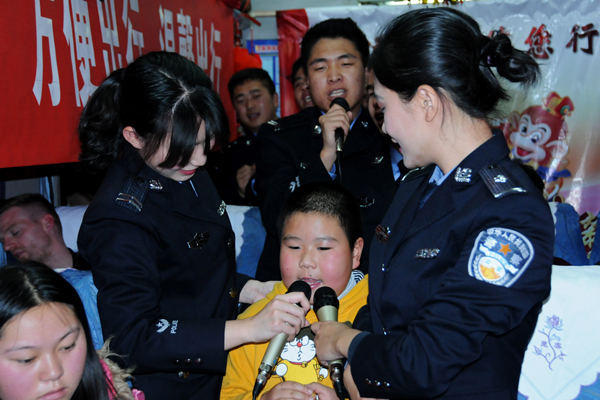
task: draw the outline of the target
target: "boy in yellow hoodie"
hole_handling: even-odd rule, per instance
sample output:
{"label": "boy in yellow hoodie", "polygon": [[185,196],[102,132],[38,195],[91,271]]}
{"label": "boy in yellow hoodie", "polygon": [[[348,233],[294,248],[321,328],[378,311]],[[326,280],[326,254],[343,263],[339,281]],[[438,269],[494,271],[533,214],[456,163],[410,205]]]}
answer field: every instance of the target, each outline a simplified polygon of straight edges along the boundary
{"label": "boy in yellow hoodie", "polygon": [[[297,188],[288,198],[279,217],[279,226],[281,241],[280,266],[282,279],[264,299],[253,304],[237,318],[242,319],[253,316],[277,295],[286,293],[288,287],[296,280],[303,280],[311,286],[312,293],[310,301],[312,306],[315,291],[320,287],[327,286],[335,290],[339,300],[338,320],[352,322],[360,308],[366,304],[368,286],[367,279],[358,269],[363,246],[360,209],[352,194],[342,187],[332,183],[311,183]],[[260,396],[260,400],[273,400],[287,398],[311,400],[317,397],[321,400],[337,399],[327,367],[322,366],[317,359],[313,332],[307,327],[302,329],[293,341],[287,342],[274,370]],[[269,343],[247,344],[230,351],[227,368],[221,391],[221,399],[252,399],[252,393],[258,370]],[[311,324],[319,320],[312,308],[305,317]]]}

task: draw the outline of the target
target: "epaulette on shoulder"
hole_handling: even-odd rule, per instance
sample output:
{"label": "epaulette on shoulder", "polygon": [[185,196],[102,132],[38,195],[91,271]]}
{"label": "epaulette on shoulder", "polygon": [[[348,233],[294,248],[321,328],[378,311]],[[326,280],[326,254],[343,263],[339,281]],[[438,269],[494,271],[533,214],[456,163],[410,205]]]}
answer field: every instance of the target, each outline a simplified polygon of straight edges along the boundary
{"label": "epaulette on shoulder", "polygon": [[490,164],[481,169],[479,173],[487,187],[495,198],[501,198],[508,195],[523,193],[527,193],[527,189],[526,191],[509,172],[507,169],[499,165]]}
{"label": "epaulette on shoulder", "polygon": [[140,213],[141,211],[149,189],[150,189],[150,183],[139,176],[134,178],[132,177],[127,180],[123,188],[115,200],[115,204],[125,208],[136,213]]}

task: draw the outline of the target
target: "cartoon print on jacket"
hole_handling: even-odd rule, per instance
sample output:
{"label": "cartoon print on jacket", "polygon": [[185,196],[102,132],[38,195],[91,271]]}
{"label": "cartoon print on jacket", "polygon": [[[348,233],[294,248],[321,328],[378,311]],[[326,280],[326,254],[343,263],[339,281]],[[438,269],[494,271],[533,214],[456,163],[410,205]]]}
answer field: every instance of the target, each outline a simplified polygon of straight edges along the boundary
{"label": "cartoon print on jacket", "polygon": [[546,183],[545,190],[548,201],[555,199],[558,195],[563,183],[564,178],[572,177],[570,171],[566,168],[569,162],[565,157],[569,150],[567,139],[568,127],[564,116],[570,116],[574,109],[574,104],[568,96],[562,98],[557,92],[551,92],[543,101],[543,105],[530,106],[521,113],[513,111],[510,116],[508,122],[504,127],[504,131],[507,141],[512,148],[511,153],[511,158],[532,166]]}
{"label": "cartoon print on jacket", "polygon": [[283,350],[279,361],[275,367],[275,371],[273,376],[278,376],[283,381],[310,382],[322,382],[328,375],[328,370],[319,364],[316,355],[316,349],[314,341],[314,335],[310,329],[310,326],[302,329],[293,341],[287,342]]}

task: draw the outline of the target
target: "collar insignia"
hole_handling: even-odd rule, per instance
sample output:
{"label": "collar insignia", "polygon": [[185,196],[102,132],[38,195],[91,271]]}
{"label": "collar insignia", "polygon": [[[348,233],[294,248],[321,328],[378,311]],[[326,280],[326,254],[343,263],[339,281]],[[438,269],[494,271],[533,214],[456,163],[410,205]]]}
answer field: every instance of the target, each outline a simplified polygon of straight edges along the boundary
{"label": "collar insignia", "polygon": [[201,248],[206,244],[209,239],[210,235],[209,231],[205,231],[207,232],[200,233],[196,233],[193,239],[192,240],[187,242],[188,247],[191,249],[197,249]]}
{"label": "collar insignia", "polygon": [[161,190],[164,188],[159,180],[151,180],[149,183],[150,189],[155,190]]}
{"label": "collar insignia", "polygon": [[472,170],[469,168],[461,168],[459,166],[456,170],[455,177],[454,177],[456,182],[461,183],[469,183],[471,182]]}
{"label": "collar insignia", "polygon": [[225,214],[226,208],[227,207],[225,202],[223,201],[222,200],[218,208],[217,213],[220,215],[218,216],[223,216]]}
{"label": "collar insignia", "polygon": [[274,131],[278,131],[280,130],[280,126],[278,122],[274,120],[271,120],[266,123],[274,127]]}

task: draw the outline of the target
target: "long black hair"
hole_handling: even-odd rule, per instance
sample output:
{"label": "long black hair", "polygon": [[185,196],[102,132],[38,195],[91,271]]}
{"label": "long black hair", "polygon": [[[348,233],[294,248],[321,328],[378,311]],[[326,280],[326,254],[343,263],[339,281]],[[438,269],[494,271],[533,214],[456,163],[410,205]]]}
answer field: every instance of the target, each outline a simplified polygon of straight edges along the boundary
{"label": "long black hair", "polygon": [[494,112],[498,102],[509,97],[494,74],[492,68],[503,78],[526,85],[536,83],[540,76],[540,69],[534,59],[526,53],[513,47],[507,35],[500,33],[494,34],[491,38],[482,34],[478,23],[471,17],[464,13],[447,7],[412,10],[397,17],[383,30],[380,42],[372,54],[371,64],[378,80],[382,85],[398,93],[403,100],[411,101],[419,86],[425,84],[430,86],[443,97],[446,93],[462,111],[474,118],[486,119]]}
{"label": "long black hair", "polygon": [[188,163],[195,147],[200,126],[204,121],[206,129],[206,154],[210,150],[209,141],[213,139],[222,146],[228,142],[229,129],[224,107],[209,78],[199,66],[179,54],[166,52],[151,52],[137,59],[125,68],[117,70],[110,74],[96,90],[86,105],[80,118],[78,130],[81,144],[80,160],[92,170],[99,170],[108,166],[122,151],[125,141],[122,135],[123,128],[131,126],[143,141],[145,147],[139,152],[144,160],[148,160],[165,140],[170,139],[170,147],[166,158],[159,166],[163,168],[171,168],[177,165],[184,166]]}
{"label": "long black hair", "polygon": [[2,336],[5,324],[18,315],[40,305],[52,303],[60,303],[70,306],[83,327],[87,346],[85,366],[81,381],[72,398],[74,400],[109,400],[107,381],[94,346],[83,305],[75,289],[63,278],[57,273],[45,265],[31,261],[26,263],[0,268],[0,337]]}

